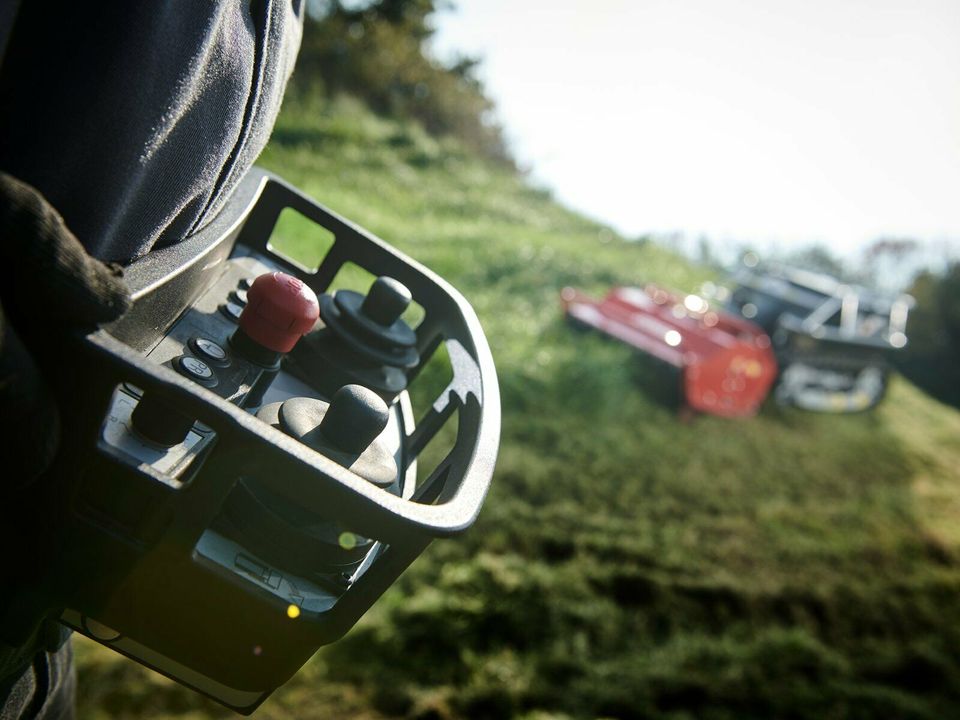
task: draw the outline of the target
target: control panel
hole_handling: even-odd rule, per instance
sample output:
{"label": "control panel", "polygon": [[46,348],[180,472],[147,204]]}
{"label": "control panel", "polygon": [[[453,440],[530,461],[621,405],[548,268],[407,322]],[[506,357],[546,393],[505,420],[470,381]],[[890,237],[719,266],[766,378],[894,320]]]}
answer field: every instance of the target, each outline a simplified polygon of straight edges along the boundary
{"label": "control panel", "polygon": [[[43,490],[8,509],[0,534],[29,539],[37,556],[16,562],[13,599],[0,609],[0,641],[19,643],[49,616],[241,712],[251,712],[321,646],[341,637],[433,539],[459,533],[475,521],[490,481],[499,435],[499,399],[490,351],[469,304],[444,280],[266,172],[256,170],[245,180],[216,221],[180,246],[153,253],[125,270],[135,298],[131,311],[111,326],[68,341],[73,360],[56,389],[70,435]],[[319,225],[336,238],[317,269],[309,272],[275,250],[269,242],[280,212],[290,209]],[[441,348],[448,359],[450,381],[427,405],[414,408],[408,390]],[[450,424],[456,428],[452,445],[432,467],[423,467],[420,454]],[[366,289],[337,288],[333,278],[350,262],[374,277]],[[414,301],[424,310],[422,320],[413,326],[403,318]]]}

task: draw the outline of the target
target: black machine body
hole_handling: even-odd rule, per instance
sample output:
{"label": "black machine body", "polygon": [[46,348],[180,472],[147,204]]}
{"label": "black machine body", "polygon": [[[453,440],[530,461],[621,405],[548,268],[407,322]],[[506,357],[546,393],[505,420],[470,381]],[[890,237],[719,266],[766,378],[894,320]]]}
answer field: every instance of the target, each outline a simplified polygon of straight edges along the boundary
{"label": "black machine body", "polygon": [[907,345],[906,325],[913,299],[909,295],[880,293],[843,282],[830,276],[774,264],[766,267],[741,269],[734,277],[737,286],[728,302],[728,310],[758,324],[770,335],[780,369],[775,395],[779,402],[815,411],[834,412],[859,412],[875,407],[884,398],[891,368],[890,357]]}
{"label": "black machine body", "polygon": [[[0,643],[21,644],[51,615],[76,630],[241,712],[250,713],[323,645],[340,639],[434,538],[455,535],[474,523],[489,487],[499,442],[499,392],[492,357],[473,310],[451,285],[362,229],[314,202],[278,178],[255,167],[213,223],[181,244],[152,253],[125,270],[135,304],[120,321],[87,335],[65,338],[55,382],[64,435],[53,470],[0,510],[6,547],[19,547],[8,565],[0,607]],[[306,335],[290,349],[251,319],[254,295],[272,283],[303,297],[318,295],[319,319],[304,315]],[[290,208],[333,235],[334,241],[314,272],[275,252],[269,241],[281,212]],[[407,389],[441,348],[449,359],[449,384],[427,407],[413,408]],[[379,278],[368,292],[328,291],[339,271],[350,262]],[[417,458],[449,423],[456,435],[436,467],[425,467]],[[423,308],[422,320],[413,328],[401,317],[411,301]],[[270,315],[269,298],[257,306]]]}

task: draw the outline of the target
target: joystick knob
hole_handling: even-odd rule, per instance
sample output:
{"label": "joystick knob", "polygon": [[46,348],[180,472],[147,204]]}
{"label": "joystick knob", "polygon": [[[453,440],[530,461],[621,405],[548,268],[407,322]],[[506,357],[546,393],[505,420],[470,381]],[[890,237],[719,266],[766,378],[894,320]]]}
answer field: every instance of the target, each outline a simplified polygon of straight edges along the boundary
{"label": "joystick knob", "polygon": [[407,386],[408,372],[420,363],[417,334],[402,316],[413,301],[411,291],[397,279],[383,276],[376,279],[367,294],[345,289],[319,297],[319,312],[322,325],[298,346],[291,357],[296,371],[324,394],[331,396],[343,385],[357,384],[373,390],[390,405]]}
{"label": "joystick knob", "polygon": [[329,403],[308,397],[297,397],[263,406],[257,413],[258,418],[274,426],[351,470],[356,474],[381,487],[389,487],[397,477],[397,467],[393,452],[379,437],[389,422],[389,410],[384,400],[371,390],[358,385],[347,385],[337,391]]}
{"label": "joystick knob", "polygon": [[258,276],[247,293],[247,304],[239,319],[240,328],[249,339],[267,349],[277,353],[286,353],[290,351],[302,335],[311,329],[319,316],[319,307],[316,295],[312,289],[296,277],[278,271]]}
{"label": "joystick knob", "polygon": [[308,445],[319,450],[330,449],[345,453],[358,455],[366,451],[388,423],[389,411],[384,401],[372,391],[359,385],[348,385],[339,389],[334,395],[329,404],[309,398],[291,398],[281,404],[278,417],[282,428],[289,434],[298,438]]}
{"label": "joystick knob", "polygon": [[336,392],[331,400],[330,406],[317,430],[335,447],[349,453],[361,453],[369,447],[385,428],[389,419],[389,411],[384,401],[373,391],[358,385],[347,385]]}
{"label": "joystick knob", "polygon": [[380,325],[387,327],[392,326],[400,317],[410,304],[412,296],[409,290],[400,282],[392,278],[383,276],[376,279],[362,303],[361,312],[369,318]]}
{"label": "joystick knob", "polygon": [[[349,531],[351,542],[345,545],[342,538],[349,529],[330,517],[307,510],[291,499],[278,495],[256,476],[241,478],[226,500],[223,513],[223,530],[281,569],[323,581],[323,574],[348,572],[364,560],[374,541]],[[390,419],[389,407],[379,395],[362,386],[348,385],[338,389],[329,402],[309,397],[295,397],[265,405],[256,413],[258,418],[294,438],[379,488],[399,493],[397,451],[390,438],[382,437]]]}

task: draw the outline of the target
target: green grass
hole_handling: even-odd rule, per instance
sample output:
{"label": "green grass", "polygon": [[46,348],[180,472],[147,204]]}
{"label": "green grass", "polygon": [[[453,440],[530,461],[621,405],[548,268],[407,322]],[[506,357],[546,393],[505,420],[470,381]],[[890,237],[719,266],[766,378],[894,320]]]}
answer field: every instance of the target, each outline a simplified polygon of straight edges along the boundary
{"label": "green grass", "polygon": [[[492,492],[478,524],[462,539],[434,544],[345,640],[323,650],[258,712],[258,718],[468,718],[665,717],[677,718],[824,717],[942,718],[960,714],[960,416],[897,378],[879,411],[853,416],[819,416],[766,404],[757,418],[741,422],[702,417],[686,423],[643,391],[651,382],[628,349],[567,328],[561,318],[557,293],[568,283],[597,293],[616,283],[656,282],[690,291],[711,275],[653,244],[625,242],[601,226],[561,207],[521,178],[472,157],[451,141],[437,142],[411,126],[376,118],[349,101],[288,106],[261,162],[330,207],[365,226],[450,280],[473,304],[487,333],[500,375],[503,404],[502,449]],[[86,641],[78,640],[82,718],[199,718],[230,713]],[[296,232],[285,241],[290,252],[305,252]]]}

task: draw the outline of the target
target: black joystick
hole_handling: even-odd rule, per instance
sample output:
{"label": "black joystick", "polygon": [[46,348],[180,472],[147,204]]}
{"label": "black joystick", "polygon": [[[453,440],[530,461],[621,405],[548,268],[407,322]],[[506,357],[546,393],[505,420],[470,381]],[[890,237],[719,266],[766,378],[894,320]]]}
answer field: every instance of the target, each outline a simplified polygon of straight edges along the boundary
{"label": "black joystick", "polygon": [[132,427],[140,437],[155,445],[168,448],[182,443],[186,438],[194,423],[194,419],[180,412],[168,404],[163,397],[152,393],[144,393],[132,413],[131,422]]}
{"label": "black joystick", "polygon": [[373,390],[389,404],[407,385],[406,371],[416,366],[420,360],[415,332],[401,317],[412,301],[411,293],[402,283],[390,277],[379,277],[366,295],[348,289],[322,295],[319,300],[319,311],[324,327],[308,335],[292,354],[292,369],[329,395],[344,385],[355,383]]}
{"label": "black joystick", "polygon": [[361,307],[361,314],[381,326],[389,328],[397,321],[406,310],[412,300],[412,296],[409,290],[401,283],[393,278],[385,277],[380,277],[373,284]]}
{"label": "black joystick", "polygon": [[[271,492],[254,478],[243,478],[235,487],[225,504],[223,519],[227,532],[242,536],[244,543],[265,559],[281,568],[315,577],[348,571],[361,562],[372,545],[372,541],[355,535],[333,521],[312,514],[293,502]],[[398,468],[393,452],[379,437],[388,423],[389,411],[384,401],[376,394],[358,385],[348,385],[337,391],[330,403],[315,399],[301,397],[266,405],[257,413],[257,417],[295,438],[379,487],[389,489],[398,478]]]}
{"label": "black joystick", "polygon": [[[303,398],[294,398],[283,403],[280,410],[281,424],[289,434],[300,437],[305,443],[319,449],[328,447],[351,453],[362,453],[384,429],[388,421],[388,409],[380,397],[360,386],[348,385],[337,391],[324,414],[320,407],[320,401]],[[314,420],[319,416],[319,424]]]}
{"label": "black joystick", "polygon": [[392,454],[383,444],[375,441],[386,427],[389,417],[389,411],[384,401],[370,390],[358,385],[347,385],[337,391],[329,404],[323,401],[310,398],[292,398],[284,402],[266,405],[257,413],[257,417],[273,425],[378,486],[387,487],[393,483],[397,475],[396,463]]}

